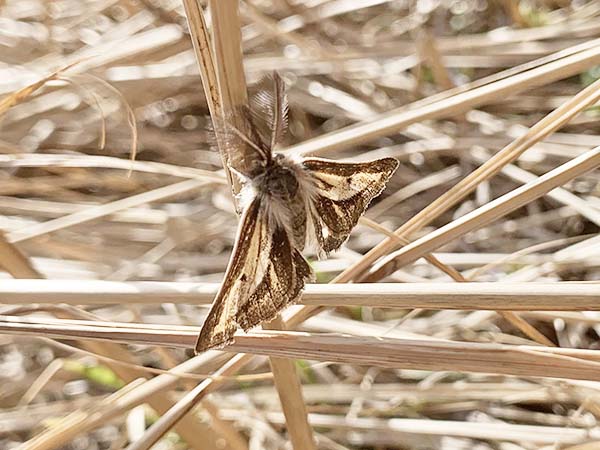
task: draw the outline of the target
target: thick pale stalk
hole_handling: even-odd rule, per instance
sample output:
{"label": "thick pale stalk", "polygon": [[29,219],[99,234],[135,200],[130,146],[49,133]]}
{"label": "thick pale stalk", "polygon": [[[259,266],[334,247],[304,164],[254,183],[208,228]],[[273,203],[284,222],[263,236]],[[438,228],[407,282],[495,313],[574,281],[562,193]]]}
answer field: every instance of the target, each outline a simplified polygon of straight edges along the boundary
{"label": "thick pale stalk", "polygon": [[[530,283],[464,282],[462,283],[395,283],[325,284],[308,284],[301,298],[302,305],[319,306],[359,306],[407,309],[414,308],[433,309],[535,311],[600,311],[600,290],[597,284],[584,282]],[[27,280],[3,280],[0,284],[0,296],[4,303],[13,305],[48,304],[94,305],[107,304],[151,304],[164,303],[187,304],[210,304],[219,288],[219,283],[139,282],[116,282],[93,280]]]}
{"label": "thick pale stalk", "polygon": [[[350,364],[419,370],[494,373],[518,376],[531,376],[563,378],[600,381],[600,351],[564,348],[471,343],[425,339],[391,338],[383,336],[360,336],[264,330],[259,332],[237,335],[234,343],[226,349],[233,352],[256,354],[279,358],[305,359]],[[32,336],[42,334],[47,337],[68,339],[74,337],[105,341],[186,348],[194,348],[197,332],[196,327],[176,327],[123,323],[101,323],[86,321],[53,321],[43,318],[4,317],[0,317],[0,332]],[[140,450],[155,442],[167,430],[190,410],[207,392],[218,387],[222,381],[210,379],[203,381],[154,424],[138,446],[132,446],[129,450]],[[215,375],[232,375],[248,361],[248,355],[237,355],[218,371]],[[153,385],[152,379],[143,385]]]}

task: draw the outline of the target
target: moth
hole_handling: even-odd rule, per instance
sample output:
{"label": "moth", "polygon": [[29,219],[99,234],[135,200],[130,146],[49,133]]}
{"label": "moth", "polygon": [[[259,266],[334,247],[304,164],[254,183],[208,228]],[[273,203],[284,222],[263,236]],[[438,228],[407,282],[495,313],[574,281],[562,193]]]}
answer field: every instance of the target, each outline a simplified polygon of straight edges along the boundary
{"label": "moth", "polygon": [[254,97],[251,106],[240,111],[244,124],[244,133],[237,129],[235,134],[246,143],[245,170],[232,170],[241,181],[239,200],[242,213],[232,254],[223,281],[201,330],[196,345],[196,352],[223,347],[231,343],[238,326],[246,331],[264,322],[271,321],[287,306],[297,301],[306,283],[312,276],[311,267],[301,252],[308,246],[320,257],[338,249],[346,240],[371,201],[382,192],[398,165],[398,161],[392,158],[357,163],[341,162],[319,158],[300,158],[272,152],[282,137],[287,124],[288,105],[283,80],[275,73],[272,78],[272,93],[265,89]]}

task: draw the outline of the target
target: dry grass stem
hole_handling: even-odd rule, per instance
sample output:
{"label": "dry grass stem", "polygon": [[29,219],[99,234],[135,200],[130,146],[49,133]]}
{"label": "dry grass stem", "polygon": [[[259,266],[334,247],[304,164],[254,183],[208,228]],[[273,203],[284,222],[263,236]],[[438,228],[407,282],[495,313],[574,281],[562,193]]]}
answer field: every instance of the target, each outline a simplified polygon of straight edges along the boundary
{"label": "dry grass stem", "polygon": [[[422,228],[474,190],[480,183],[498,173],[503,167],[516,159],[533,145],[557,129],[585,108],[595,103],[600,97],[600,81],[581,91],[581,92],[533,126],[530,130],[497,153],[474,171],[429,205],[395,231],[396,235],[406,237]],[[352,279],[362,272],[378,258],[393,250],[397,245],[388,238],[368,252],[362,260],[344,274],[344,279]]]}
{"label": "dry grass stem", "polygon": [[[195,450],[364,449],[592,450],[600,443],[600,351],[600,154],[600,5],[595,0],[390,2],[189,0],[170,2],[0,1],[0,390],[0,449],[39,450],[68,449]],[[192,347],[226,270],[238,227],[238,178],[256,145],[247,135],[249,103],[266,115],[252,117],[266,141],[271,117],[260,105],[274,70],[285,83],[289,105],[286,133],[278,133],[276,151],[356,162],[394,156],[401,165],[339,251],[319,260],[309,247],[304,252],[315,274],[298,303],[262,329],[236,334],[233,346],[195,356]]]}
{"label": "dry grass stem", "polygon": [[[394,283],[372,284],[368,283],[335,285],[331,284],[308,284],[301,298],[301,304],[315,306],[365,306],[387,308],[416,308],[435,309],[541,311],[600,311],[598,283],[589,282],[535,283],[493,283],[477,282],[456,284],[450,283]],[[16,305],[45,304],[100,305],[141,304],[155,304],[164,303],[209,305],[219,287],[219,283],[123,282],[69,280],[67,284],[59,280],[4,280],[0,285],[0,295],[6,303]]]}
{"label": "dry grass stem", "polygon": [[485,225],[541,196],[600,165],[600,146],[567,163],[493,201],[410,244],[406,246],[386,259],[368,275],[367,280],[378,280],[395,269],[414,261],[425,254],[430,252],[461,235]]}
{"label": "dry grass stem", "polygon": [[[253,333],[236,335],[236,341],[227,349],[234,352],[260,354],[273,357],[300,358],[364,365],[375,365],[383,367],[425,370],[459,371],[493,373],[524,376],[547,376],[550,366],[554,377],[562,378],[599,381],[600,356],[597,351],[546,347],[515,346],[406,339],[328,334],[316,334],[267,330]],[[187,348],[194,348],[197,327],[174,327],[119,323],[89,323],[73,321],[53,321],[45,319],[8,317],[4,316],[0,325],[1,331],[22,335],[43,333],[48,337],[68,339],[74,336],[88,339]],[[204,396],[208,386],[217,386],[220,380],[205,380],[174,408],[170,414],[160,421],[148,436],[152,439],[168,429],[192,407],[193,403]],[[221,368],[215,375],[230,375],[233,368],[238,369],[247,361],[239,358],[233,358]],[[146,440],[139,445],[148,445],[150,441]]]}

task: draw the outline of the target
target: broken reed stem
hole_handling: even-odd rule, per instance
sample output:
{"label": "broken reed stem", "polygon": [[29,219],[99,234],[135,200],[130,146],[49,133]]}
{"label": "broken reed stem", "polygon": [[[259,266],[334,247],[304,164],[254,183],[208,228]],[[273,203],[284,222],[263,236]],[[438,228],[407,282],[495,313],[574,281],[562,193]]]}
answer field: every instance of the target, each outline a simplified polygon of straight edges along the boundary
{"label": "broken reed stem", "polygon": [[1,116],[12,107],[22,102],[43,86],[49,81],[57,79],[66,71],[81,62],[81,60],[79,60],[61,68],[36,82],[22,88],[11,94],[6,96],[0,100],[0,116]]}
{"label": "broken reed stem", "polygon": [[[295,359],[305,359],[340,363],[420,370],[495,373],[518,376],[537,376],[600,381],[600,351],[580,349],[471,343],[422,339],[405,339],[376,336],[359,336],[264,330],[247,334],[237,333],[234,342],[226,351]],[[105,327],[89,321],[68,321],[64,323],[40,318],[0,317],[0,331],[20,335],[37,335],[41,333],[48,337],[63,339],[81,338],[134,344],[190,348],[194,348],[198,327],[173,327],[113,322]],[[186,397],[186,401],[178,402],[177,413],[167,414],[152,426],[163,431],[171,427],[175,417],[181,417],[202,397],[221,384],[222,380],[204,380]],[[227,377],[239,369],[249,360],[243,355],[237,355],[214,374]]]}
{"label": "broken reed stem", "polygon": [[[405,283],[309,284],[302,295],[301,304],[309,306],[356,306],[406,309],[410,308],[468,310],[561,311],[600,311],[600,296],[598,284],[593,282],[519,283],[485,282],[433,283]],[[172,303],[177,304],[210,304],[218,290],[220,283],[142,282],[117,282],[93,280],[3,280],[0,284],[0,297],[5,304],[18,305],[45,304],[100,305]]]}
{"label": "broken reed stem", "polygon": [[[214,88],[214,80],[218,82],[217,96],[222,110],[210,110],[215,130],[221,129],[220,121],[225,121],[238,130],[246,131],[244,118],[240,116],[241,107],[248,106],[248,100],[241,47],[241,27],[238,0],[209,0],[213,28],[212,32],[213,54],[206,46],[208,39],[202,11],[197,3],[188,1],[186,7],[186,12],[190,11],[192,18],[189,22],[191,28],[198,28],[193,39],[198,62],[202,66],[203,59],[209,59],[212,63],[210,67],[201,67],[202,78],[206,78],[205,87]],[[276,360],[272,362],[274,369],[273,373],[280,397],[292,443],[296,450],[314,450],[314,440],[305,409],[303,414],[299,413],[298,405],[304,405],[299,382],[292,360]],[[127,450],[145,450],[150,448],[204,396],[208,381],[200,384],[190,392],[146,431],[141,439],[131,444]],[[245,157],[249,149],[247,143],[240,138],[233,149],[224,143],[217,132],[217,140],[224,165],[233,193],[237,194],[241,187],[236,177],[231,177],[230,168],[246,168],[252,158]],[[285,390],[287,386],[297,386],[294,390]],[[237,359],[232,359],[224,367],[231,365]],[[215,95],[212,90],[208,95]],[[207,71],[213,71],[209,76]]]}
{"label": "broken reed stem", "polygon": [[599,166],[600,162],[600,147],[597,147],[547,173],[539,178],[524,185],[463,216],[417,240],[388,256],[365,277],[365,281],[372,281],[381,279],[398,268],[410,263],[449,242],[467,233],[485,225],[525,205],[573,179]]}

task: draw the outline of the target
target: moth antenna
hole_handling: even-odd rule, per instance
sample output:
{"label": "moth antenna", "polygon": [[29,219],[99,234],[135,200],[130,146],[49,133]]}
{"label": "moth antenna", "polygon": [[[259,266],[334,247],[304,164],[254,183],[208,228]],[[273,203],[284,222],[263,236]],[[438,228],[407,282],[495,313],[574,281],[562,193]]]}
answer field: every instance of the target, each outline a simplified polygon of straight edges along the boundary
{"label": "moth antenna", "polygon": [[261,155],[267,159],[269,155],[266,155],[264,150],[257,145],[241,131],[232,124],[226,121],[226,126],[234,132],[243,142],[247,144],[255,150]]}
{"label": "moth antenna", "polygon": [[273,72],[273,79],[274,83],[273,90],[273,106],[271,129],[271,149],[275,148],[275,145],[282,139],[287,123],[287,116],[289,108],[285,91],[285,84],[277,72]]}

